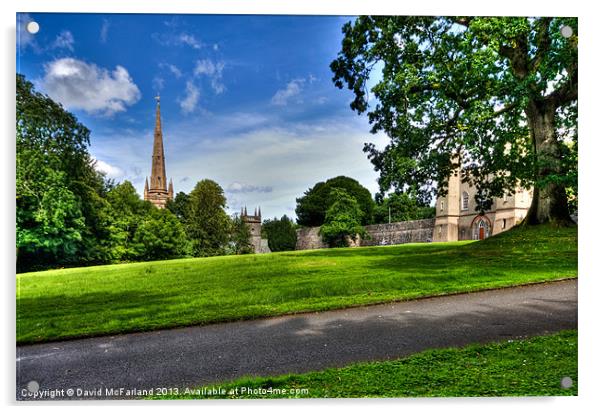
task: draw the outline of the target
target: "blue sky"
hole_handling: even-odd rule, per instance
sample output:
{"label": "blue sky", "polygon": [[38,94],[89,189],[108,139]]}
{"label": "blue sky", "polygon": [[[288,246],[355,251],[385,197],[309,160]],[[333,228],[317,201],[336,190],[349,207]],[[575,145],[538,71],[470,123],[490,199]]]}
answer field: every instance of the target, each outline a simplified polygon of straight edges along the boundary
{"label": "blue sky", "polygon": [[[339,175],[352,176],[373,192],[377,191],[376,175],[362,150],[364,142],[371,141],[382,147],[387,141],[383,135],[371,136],[366,118],[350,111],[351,92],[334,88],[329,65],[340,48],[342,25],[352,17],[319,16],[153,15],[111,14],[46,14],[31,13],[17,15],[17,71],[33,81],[37,88],[61,103],[91,129],[91,153],[98,161],[96,166],[118,181],[131,180],[141,195],[146,175],[150,174],[155,95],[160,93],[168,178],[173,177],[175,191],[189,192],[200,179],[211,178],[226,190],[229,212],[238,211],[242,205],[261,206],[264,217],[294,216],[295,198],[317,182]],[[38,22],[41,30],[35,35],[28,34],[24,25],[31,20]]]}

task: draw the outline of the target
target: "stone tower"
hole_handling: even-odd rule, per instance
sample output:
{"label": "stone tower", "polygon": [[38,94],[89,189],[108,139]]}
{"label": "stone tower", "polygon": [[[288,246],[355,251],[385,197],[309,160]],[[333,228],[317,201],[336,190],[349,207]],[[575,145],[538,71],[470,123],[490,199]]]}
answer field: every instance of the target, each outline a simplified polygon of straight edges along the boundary
{"label": "stone tower", "polygon": [[242,221],[248,225],[251,233],[250,238],[250,242],[253,246],[255,253],[269,253],[270,251],[267,239],[261,239],[261,229],[262,223],[261,212],[261,208],[255,210],[253,215],[248,215],[246,206],[243,208],[241,208],[241,217]]}
{"label": "stone tower", "polygon": [[153,205],[159,208],[165,208],[167,201],[173,199],[173,181],[170,179],[168,187],[165,168],[165,162],[162,130],[160,108],[160,98],[157,96],[156,114],[154,136],[150,185],[147,177],[144,190],[144,200],[150,201]]}

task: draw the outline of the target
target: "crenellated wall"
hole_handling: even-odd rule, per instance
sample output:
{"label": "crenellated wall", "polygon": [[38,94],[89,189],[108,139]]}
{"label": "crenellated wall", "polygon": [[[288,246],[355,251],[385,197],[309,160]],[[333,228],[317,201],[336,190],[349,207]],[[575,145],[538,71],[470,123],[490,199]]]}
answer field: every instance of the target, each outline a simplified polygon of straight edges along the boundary
{"label": "crenellated wall", "polygon": [[[365,226],[366,231],[370,237],[361,239],[359,245],[364,246],[389,245],[398,244],[424,242],[431,242],[432,240],[435,219],[426,219],[422,220],[409,221]],[[329,247],[323,242],[319,232],[319,227],[309,227],[297,229],[297,239],[296,250],[302,250],[326,248]]]}

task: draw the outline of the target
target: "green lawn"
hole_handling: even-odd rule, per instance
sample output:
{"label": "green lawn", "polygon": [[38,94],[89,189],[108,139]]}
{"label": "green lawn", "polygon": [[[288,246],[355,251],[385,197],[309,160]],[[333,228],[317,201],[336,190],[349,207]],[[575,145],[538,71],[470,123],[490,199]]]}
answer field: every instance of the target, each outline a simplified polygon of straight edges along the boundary
{"label": "green lawn", "polygon": [[[340,368],[308,373],[261,378],[245,378],[235,381],[191,390],[181,389],[180,395],[162,396],[167,399],[186,398],[283,398],[398,397],[543,396],[577,395],[577,331],[565,331],[558,334],[484,345],[473,345],[463,348],[430,350],[401,359],[383,362],[359,363]],[[570,388],[561,388],[561,379],[568,376],[573,382]],[[208,395],[212,389],[221,389],[227,394],[222,396]],[[269,392],[269,388],[280,390],[287,389],[286,394]]]}
{"label": "green lawn", "polygon": [[295,252],[163,261],[55,270],[17,275],[17,342],[27,343],[96,335],[110,334],[269,316],[293,312],[314,311],[500,287],[577,276],[577,228],[554,229],[546,226],[530,229],[515,229],[480,242],[437,243]]}

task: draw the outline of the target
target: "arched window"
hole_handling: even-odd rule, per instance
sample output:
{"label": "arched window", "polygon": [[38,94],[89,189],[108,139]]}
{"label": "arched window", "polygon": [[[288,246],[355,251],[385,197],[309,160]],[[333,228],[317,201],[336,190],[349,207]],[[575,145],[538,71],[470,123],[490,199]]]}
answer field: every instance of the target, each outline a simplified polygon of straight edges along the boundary
{"label": "arched window", "polygon": [[443,211],[444,209],[444,203],[442,200],[440,203],[440,210]]}
{"label": "arched window", "polygon": [[462,194],[462,210],[468,210],[469,199],[469,195],[465,190]]}

